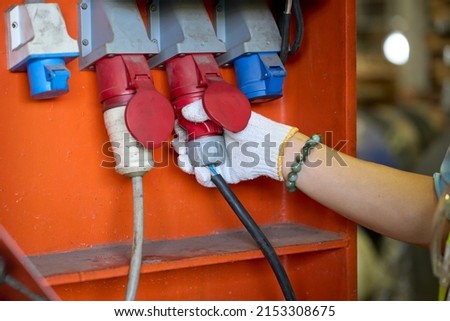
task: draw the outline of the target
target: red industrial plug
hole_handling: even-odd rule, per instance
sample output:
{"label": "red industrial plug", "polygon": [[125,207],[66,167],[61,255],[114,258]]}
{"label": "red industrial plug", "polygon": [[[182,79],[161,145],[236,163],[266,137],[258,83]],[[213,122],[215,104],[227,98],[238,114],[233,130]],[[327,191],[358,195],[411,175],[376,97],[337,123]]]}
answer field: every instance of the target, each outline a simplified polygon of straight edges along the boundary
{"label": "red industrial plug", "polygon": [[[187,143],[188,153],[193,166],[205,166],[211,164],[219,164],[225,162],[225,146],[222,135],[224,129],[234,132],[242,131],[246,126],[250,117],[251,107],[247,98],[235,87],[225,82],[221,75],[220,70],[212,54],[191,54],[175,57],[166,62],[166,68],[172,101],[179,124],[187,133]],[[198,100],[202,100],[204,109],[210,119],[203,122],[193,122],[186,119],[182,113],[182,108]],[[210,148],[214,147],[213,153]]]}
{"label": "red industrial plug", "polygon": [[130,134],[140,143],[145,147],[149,149],[153,149],[159,147],[166,140],[173,130],[174,118],[174,112],[168,100],[155,89],[145,55],[130,55],[120,55],[102,58],[95,63],[100,95],[100,100],[105,111],[115,107],[126,106],[124,115],[126,126]]}

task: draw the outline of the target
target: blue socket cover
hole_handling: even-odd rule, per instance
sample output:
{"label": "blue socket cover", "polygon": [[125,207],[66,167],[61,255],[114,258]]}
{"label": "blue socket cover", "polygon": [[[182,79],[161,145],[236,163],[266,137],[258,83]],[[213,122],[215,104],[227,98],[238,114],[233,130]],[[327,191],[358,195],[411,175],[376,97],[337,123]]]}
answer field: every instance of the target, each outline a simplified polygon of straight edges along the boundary
{"label": "blue socket cover", "polygon": [[234,66],[236,74],[238,86],[251,102],[256,103],[262,102],[279,98],[283,95],[283,83],[287,73],[277,53],[262,53],[246,54],[239,57],[234,61]]}
{"label": "blue socket cover", "polygon": [[40,58],[32,59],[28,61],[27,66],[28,76],[32,98],[37,99],[48,99],[57,97],[68,92],[68,80],[70,76],[70,71],[66,68],[64,58],[47,58],[44,57]]}

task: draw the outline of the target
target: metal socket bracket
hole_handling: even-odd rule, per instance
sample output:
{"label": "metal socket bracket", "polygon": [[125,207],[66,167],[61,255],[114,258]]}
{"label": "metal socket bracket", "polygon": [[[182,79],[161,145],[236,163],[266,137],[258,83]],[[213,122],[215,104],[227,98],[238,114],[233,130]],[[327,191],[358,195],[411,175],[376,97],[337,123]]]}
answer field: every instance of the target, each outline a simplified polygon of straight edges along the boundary
{"label": "metal socket bracket", "polygon": [[182,0],[153,0],[149,9],[149,34],[151,39],[159,44],[160,52],[159,54],[149,59],[149,64],[151,68],[161,66],[166,61],[173,57],[182,54],[209,53],[217,54],[226,52],[225,45],[217,39],[214,28],[205,8],[202,0],[192,0],[188,1]]}
{"label": "metal socket bracket", "polygon": [[33,59],[50,58],[62,58],[67,62],[77,57],[79,53],[77,42],[68,35],[65,23],[60,10],[58,4],[48,3],[31,3],[27,4],[14,6],[6,11],[7,47],[8,69],[12,71],[26,71],[28,62]]}
{"label": "metal socket bracket", "polygon": [[151,56],[159,52],[158,45],[148,38],[146,29],[138,8],[135,1],[125,0],[83,0],[78,4],[79,12],[79,27],[81,55],[79,62],[80,64],[80,69],[93,69],[96,61],[107,55],[126,54],[142,54]]}
{"label": "metal socket bracket", "polygon": [[215,15],[215,21],[217,36],[226,46],[226,53],[216,57],[218,64],[223,65],[230,63],[235,59],[244,54],[251,53],[274,52],[279,52],[281,47],[281,37],[277,25],[273,16],[265,1],[257,0],[249,0],[245,1],[239,0],[220,0],[216,6]]}

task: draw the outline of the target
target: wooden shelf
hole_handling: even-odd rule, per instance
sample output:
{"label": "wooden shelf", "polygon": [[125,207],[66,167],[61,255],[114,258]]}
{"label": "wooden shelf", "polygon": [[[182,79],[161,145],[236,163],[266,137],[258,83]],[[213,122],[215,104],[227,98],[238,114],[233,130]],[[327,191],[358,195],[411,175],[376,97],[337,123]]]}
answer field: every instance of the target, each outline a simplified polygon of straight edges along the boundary
{"label": "wooden shelf", "polygon": [[[234,230],[212,235],[174,240],[152,241],[146,241],[143,250],[143,260],[142,273],[147,273],[217,264],[256,259],[264,256],[246,230]],[[51,285],[56,285],[127,276],[131,250],[131,244],[119,243],[79,250],[35,256],[29,257],[40,272]],[[323,231],[296,224],[283,223],[261,227],[265,234],[275,248],[279,255],[286,255],[345,247],[348,242],[341,234]]]}

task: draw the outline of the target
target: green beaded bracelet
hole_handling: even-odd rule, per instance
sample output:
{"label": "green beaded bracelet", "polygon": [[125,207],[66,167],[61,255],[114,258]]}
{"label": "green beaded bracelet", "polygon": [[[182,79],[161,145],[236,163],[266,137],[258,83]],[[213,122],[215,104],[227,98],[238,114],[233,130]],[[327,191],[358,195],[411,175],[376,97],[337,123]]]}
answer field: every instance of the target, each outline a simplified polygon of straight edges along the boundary
{"label": "green beaded bracelet", "polygon": [[317,134],[313,134],[311,138],[307,140],[300,152],[300,153],[296,155],[294,163],[291,166],[291,170],[287,177],[285,184],[289,192],[296,192],[296,183],[298,176],[298,174],[301,170],[302,166],[305,162],[311,151],[317,144],[321,143],[322,139],[321,135]]}

